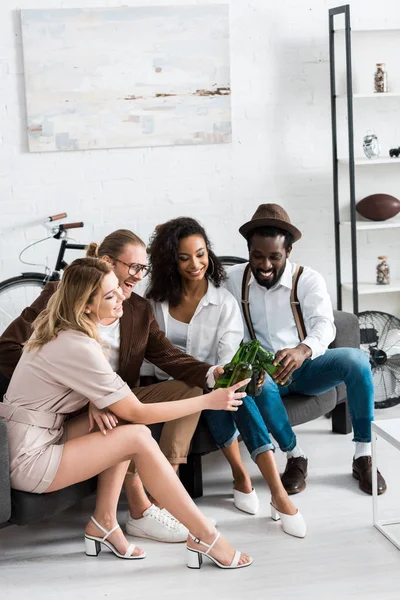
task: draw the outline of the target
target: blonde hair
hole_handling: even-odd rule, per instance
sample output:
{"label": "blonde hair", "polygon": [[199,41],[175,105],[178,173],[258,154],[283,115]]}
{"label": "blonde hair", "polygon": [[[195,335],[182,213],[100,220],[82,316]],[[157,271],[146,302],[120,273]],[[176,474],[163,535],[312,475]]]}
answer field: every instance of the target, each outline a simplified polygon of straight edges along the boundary
{"label": "blonde hair", "polygon": [[112,271],[111,265],[104,261],[94,258],[81,258],[72,262],[64,271],[63,277],[56,292],[52,296],[45,310],[43,310],[34,322],[34,335],[25,346],[25,350],[38,350],[44,345],[57,337],[60,332],[67,330],[79,331],[99,341],[97,327],[85,312],[87,305],[92,302],[99,290],[105,276]]}
{"label": "blonde hair", "polygon": [[116,258],[122,254],[126,245],[131,244],[145,246],[145,245],[141,238],[129,230],[124,229],[120,229],[113,232],[104,238],[103,242],[99,245],[93,242],[88,245],[86,249],[86,257],[96,257],[100,258],[108,255],[111,258]]}

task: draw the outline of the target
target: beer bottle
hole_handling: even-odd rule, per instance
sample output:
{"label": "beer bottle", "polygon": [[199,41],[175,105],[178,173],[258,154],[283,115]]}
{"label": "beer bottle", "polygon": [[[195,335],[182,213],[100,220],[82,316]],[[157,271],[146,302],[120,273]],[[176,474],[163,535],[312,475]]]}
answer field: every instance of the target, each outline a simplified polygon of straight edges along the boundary
{"label": "beer bottle", "polygon": [[[237,364],[234,370],[230,381],[229,386],[233,385],[238,382],[248,378],[251,378],[253,374],[253,365],[255,361],[260,344],[258,340],[253,340],[247,344],[247,350],[243,357],[243,360]],[[241,391],[239,392],[245,391],[247,386],[244,386],[237,391]]]}
{"label": "beer bottle", "polygon": [[253,364],[253,372],[251,380],[247,387],[247,392],[249,396],[256,397],[261,394],[262,387],[258,386],[258,382],[260,375],[261,371],[264,370],[264,365],[267,364],[268,365],[273,363],[274,358],[274,354],[272,352],[265,350],[259,343],[257,354]]}
{"label": "beer bottle", "polygon": [[[274,365],[275,356],[272,352],[268,351],[261,347],[260,348],[257,357],[258,361],[261,366],[271,377],[281,366],[281,364]],[[284,385],[287,386],[292,382],[292,377],[289,377],[286,381]],[[279,381],[277,385],[282,385]]]}
{"label": "beer bottle", "polygon": [[271,363],[272,364],[275,358],[275,356],[273,352],[265,350],[260,344],[256,359],[258,363],[263,364],[267,364]]}
{"label": "beer bottle", "polygon": [[229,387],[231,378],[234,371],[235,367],[240,361],[242,356],[246,351],[247,344],[245,344],[242,342],[239,347],[237,351],[231,361],[224,366],[224,372],[219,378],[215,384],[214,389],[223,388]]}
{"label": "beer bottle", "polygon": [[[252,340],[246,344],[242,344],[237,352],[231,362],[224,366],[224,373],[222,377],[218,379],[214,387],[214,389],[229,387],[238,382],[251,377],[253,372],[253,363],[255,360],[260,343],[256,340]],[[245,391],[246,387],[244,387],[237,391]]]}

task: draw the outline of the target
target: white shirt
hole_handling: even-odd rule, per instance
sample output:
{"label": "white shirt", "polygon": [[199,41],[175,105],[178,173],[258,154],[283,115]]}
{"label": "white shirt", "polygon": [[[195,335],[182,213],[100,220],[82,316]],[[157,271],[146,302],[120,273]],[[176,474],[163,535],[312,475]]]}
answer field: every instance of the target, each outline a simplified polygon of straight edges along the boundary
{"label": "white shirt", "polygon": [[118,319],[110,325],[104,326],[106,325],[97,324],[98,331],[102,344],[102,348],[107,359],[113,370],[117,373],[119,365],[120,339],[120,320]]}
{"label": "white shirt", "polygon": [[[207,292],[200,301],[188,326],[186,352],[200,361],[208,362],[213,365],[223,365],[230,361],[243,339],[243,325],[239,307],[237,303],[228,290],[222,287],[218,288],[209,280]],[[169,302],[155,302],[150,300],[155,316],[160,328],[170,340],[168,326]],[[164,379],[169,376],[159,369],[155,367],[155,375],[160,379]],[[207,382],[209,387],[213,387],[212,368],[207,375]],[[141,368],[141,374],[150,374],[148,363]]]}
{"label": "white shirt", "polygon": [[[256,336],[264,348],[275,353],[280,349],[296,347],[300,342],[296,325],[290,303],[290,298],[292,287],[292,278],[296,265],[287,259],[284,272],[278,283],[269,289],[259,285],[252,273],[249,283],[249,305],[251,317]],[[298,281],[298,296],[307,333],[304,343],[312,350],[312,360],[323,354],[334,339],[336,334],[332,306],[323,277],[311,268],[305,267],[303,272]],[[242,280],[246,264],[241,264],[228,268],[228,276],[227,287],[240,305],[242,296]],[[245,341],[250,340],[250,335],[242,314],[245,331]]]}

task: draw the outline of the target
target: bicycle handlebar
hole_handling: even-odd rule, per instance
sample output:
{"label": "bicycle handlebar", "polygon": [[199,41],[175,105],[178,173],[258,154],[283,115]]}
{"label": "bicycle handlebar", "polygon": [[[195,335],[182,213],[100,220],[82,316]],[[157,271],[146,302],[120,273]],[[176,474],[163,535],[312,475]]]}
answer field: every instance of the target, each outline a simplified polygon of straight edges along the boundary
{"label": "bicycle handlebar", "polygon": [[67,217],[67,213],[61,213],[51,216],[48,217],[48,221],[52,222],[58,220],[62,219]]}
{"label": "bicycle handlebar", "polygon": [[61,224],[59,227],[60,231],[62,231],[70,229],[80,228],[84,227],[84,223],[82,222],[75,222],[71,223]]}

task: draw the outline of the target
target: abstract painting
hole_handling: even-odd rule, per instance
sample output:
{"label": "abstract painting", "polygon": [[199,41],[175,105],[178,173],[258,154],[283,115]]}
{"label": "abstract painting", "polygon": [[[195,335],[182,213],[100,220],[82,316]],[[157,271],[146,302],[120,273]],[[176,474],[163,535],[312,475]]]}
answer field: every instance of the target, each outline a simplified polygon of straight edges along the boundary
{"label": "abstract painting", "polygon": [[229,5],[178,6],[87,9],[21,10],[29,151],[66,151],[108,148],[226,143],[231,141],[229,33]]}

